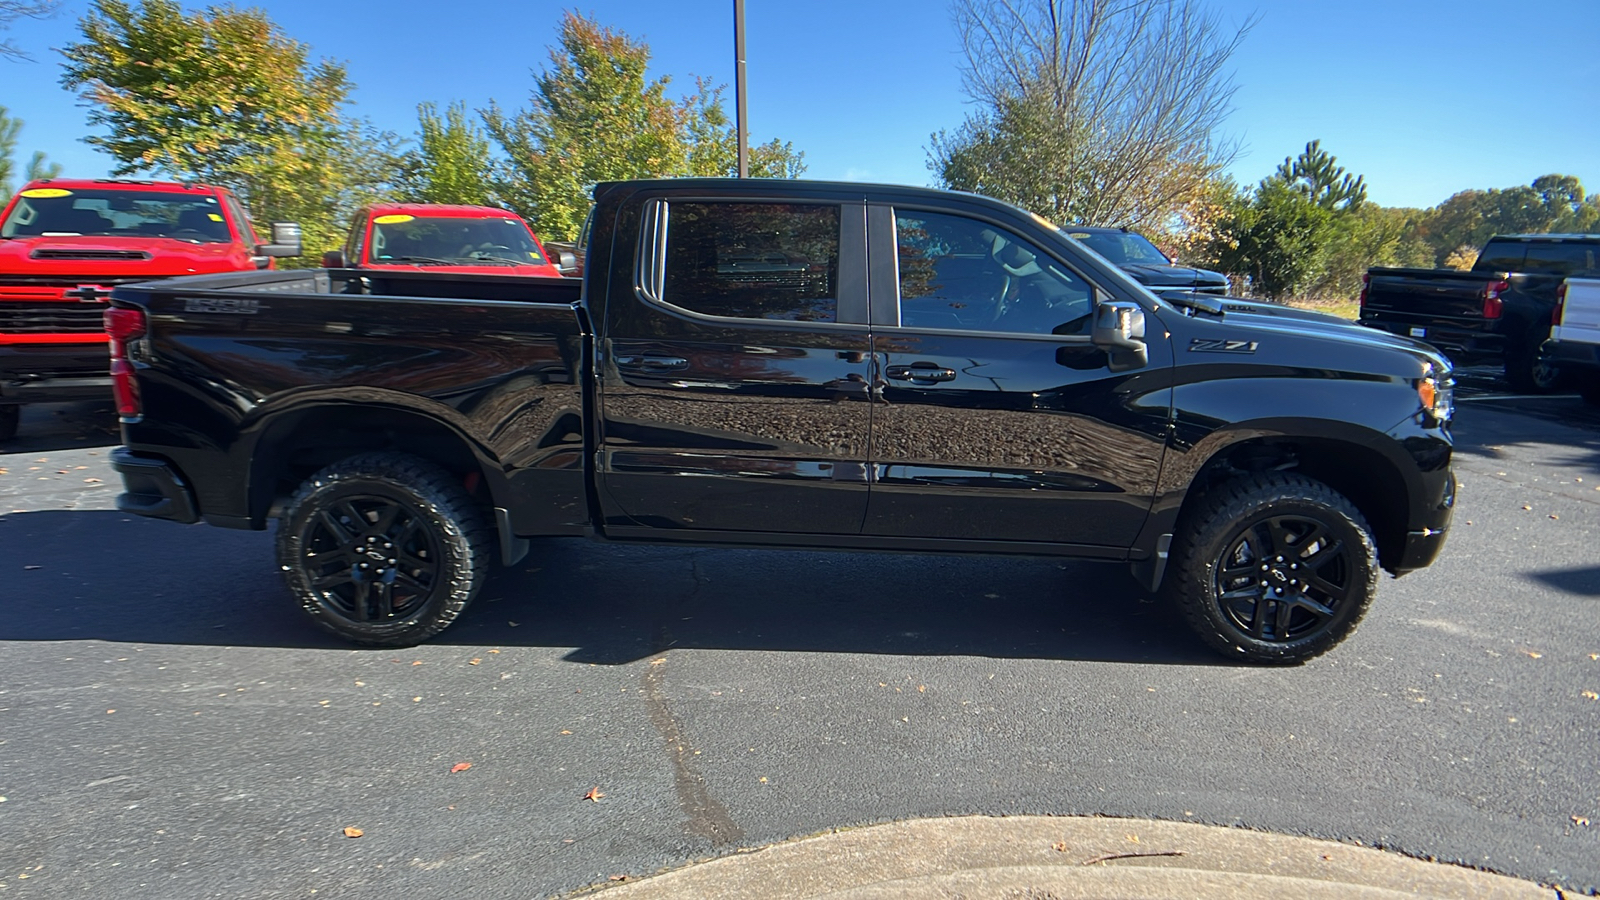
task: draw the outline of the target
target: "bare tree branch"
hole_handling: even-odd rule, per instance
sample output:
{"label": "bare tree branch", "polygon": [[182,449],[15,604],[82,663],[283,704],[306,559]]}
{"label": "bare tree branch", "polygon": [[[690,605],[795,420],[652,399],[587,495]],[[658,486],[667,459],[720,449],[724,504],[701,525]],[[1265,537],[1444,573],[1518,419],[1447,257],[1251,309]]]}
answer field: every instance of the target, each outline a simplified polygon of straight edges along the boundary
{"label": "bare tree branch", "polygon": [[[44,18],[54,14],[59,8],[61,0],[0,0],[0,31],[9,27],[11,22],[19,18]],[[8,58],[16,61],[31,61],[32,57],[9,40],[0,41],[0,57]]]}

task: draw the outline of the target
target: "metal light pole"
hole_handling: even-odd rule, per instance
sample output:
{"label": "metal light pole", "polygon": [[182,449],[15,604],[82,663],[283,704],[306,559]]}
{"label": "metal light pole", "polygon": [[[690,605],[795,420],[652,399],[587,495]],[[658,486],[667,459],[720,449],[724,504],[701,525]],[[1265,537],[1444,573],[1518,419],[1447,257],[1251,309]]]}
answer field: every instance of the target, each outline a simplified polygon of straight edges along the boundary
{"label": "metal light pole", "polygon": [[736,71],[735,85],[736,97],[736,122],[738,178],[748,178],[748,142],[746,120],[746,69],[744,0],[734,0]]}

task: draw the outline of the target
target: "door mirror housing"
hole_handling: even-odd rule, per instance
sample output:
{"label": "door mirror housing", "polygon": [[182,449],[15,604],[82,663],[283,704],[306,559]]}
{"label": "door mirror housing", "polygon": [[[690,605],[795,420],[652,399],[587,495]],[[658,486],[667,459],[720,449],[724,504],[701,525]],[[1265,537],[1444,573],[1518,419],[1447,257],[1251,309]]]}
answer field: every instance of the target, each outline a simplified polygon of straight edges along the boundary
{"label": "door mirror housing", "polygon": [[324,268],[346,268],[347,264],[342,250],[327,251],[323,255],[322,264]]}
{"label": "door mirror housing", "polygon": [[271,224],[272,243],[258,245],[257,254],[266,257],[297,257],[302,255],[302,231],[299,223],[275,222]]}
{"label": "door mirror housing", "polygon": [[1133,302],[1110,301],[1099,304],[1092,332],[1092,343],[1108,353],[1110,370],[1115,372],[1138,368],[1148,364],[1148,349],[1145,339],[1145,311]]}
{"label": "door mirror housing", "polygon": [[572,275],[578,273],[578,261],[576,255],[569,251],[563,251],[559,254],[558,261],[558,270],[564,275]]}

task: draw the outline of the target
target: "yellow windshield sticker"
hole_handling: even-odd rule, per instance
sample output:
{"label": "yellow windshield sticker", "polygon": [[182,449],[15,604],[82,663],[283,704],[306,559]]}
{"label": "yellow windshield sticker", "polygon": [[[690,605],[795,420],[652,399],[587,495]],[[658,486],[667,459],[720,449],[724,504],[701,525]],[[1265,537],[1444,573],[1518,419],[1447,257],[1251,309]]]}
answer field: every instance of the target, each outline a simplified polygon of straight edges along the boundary
{"label": "yellow windshield sticker", "polygon": [[410,215],[400,214],[393,214],[376,217],[373,221],[376,224],[395,224],[413,221],[415,217]]}
{"label": "yellow windshield sticker", "polygon": [[222,222],[223,220],[222,216],[218,214],[214,213],[209,213],[208,218],[212,221],[218,222]]}
{"label": "yellow windshield sticker", "polygon": [[21,196],[27,198],[56,198],[70,196],[73,191],[57,188],[37,188],[26,190],[21,192]]}

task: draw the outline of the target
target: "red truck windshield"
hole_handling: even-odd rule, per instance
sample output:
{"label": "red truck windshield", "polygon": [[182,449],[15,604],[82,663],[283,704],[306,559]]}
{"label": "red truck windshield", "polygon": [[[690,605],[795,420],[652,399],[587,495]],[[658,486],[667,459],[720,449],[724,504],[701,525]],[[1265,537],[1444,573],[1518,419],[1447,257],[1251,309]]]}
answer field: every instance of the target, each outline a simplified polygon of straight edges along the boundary
{"label": "red truck windshield", "polygon": [[228,243],[233,240],[216,196],[107,189],[72,190],[49,188],[24,191],[0,228],[0,238],[15,238],[65,236],[98,236],[168,238],[197,243]]}
{"label": "red truck windshield", "polygon": [[525,225],[518,220],[509,218],[425,217],[408,215],[385,215],[375,218],[368,262],[381,264],[423,258],[451,260],[505,260],[524,265],[543,265],[546,261]]}

